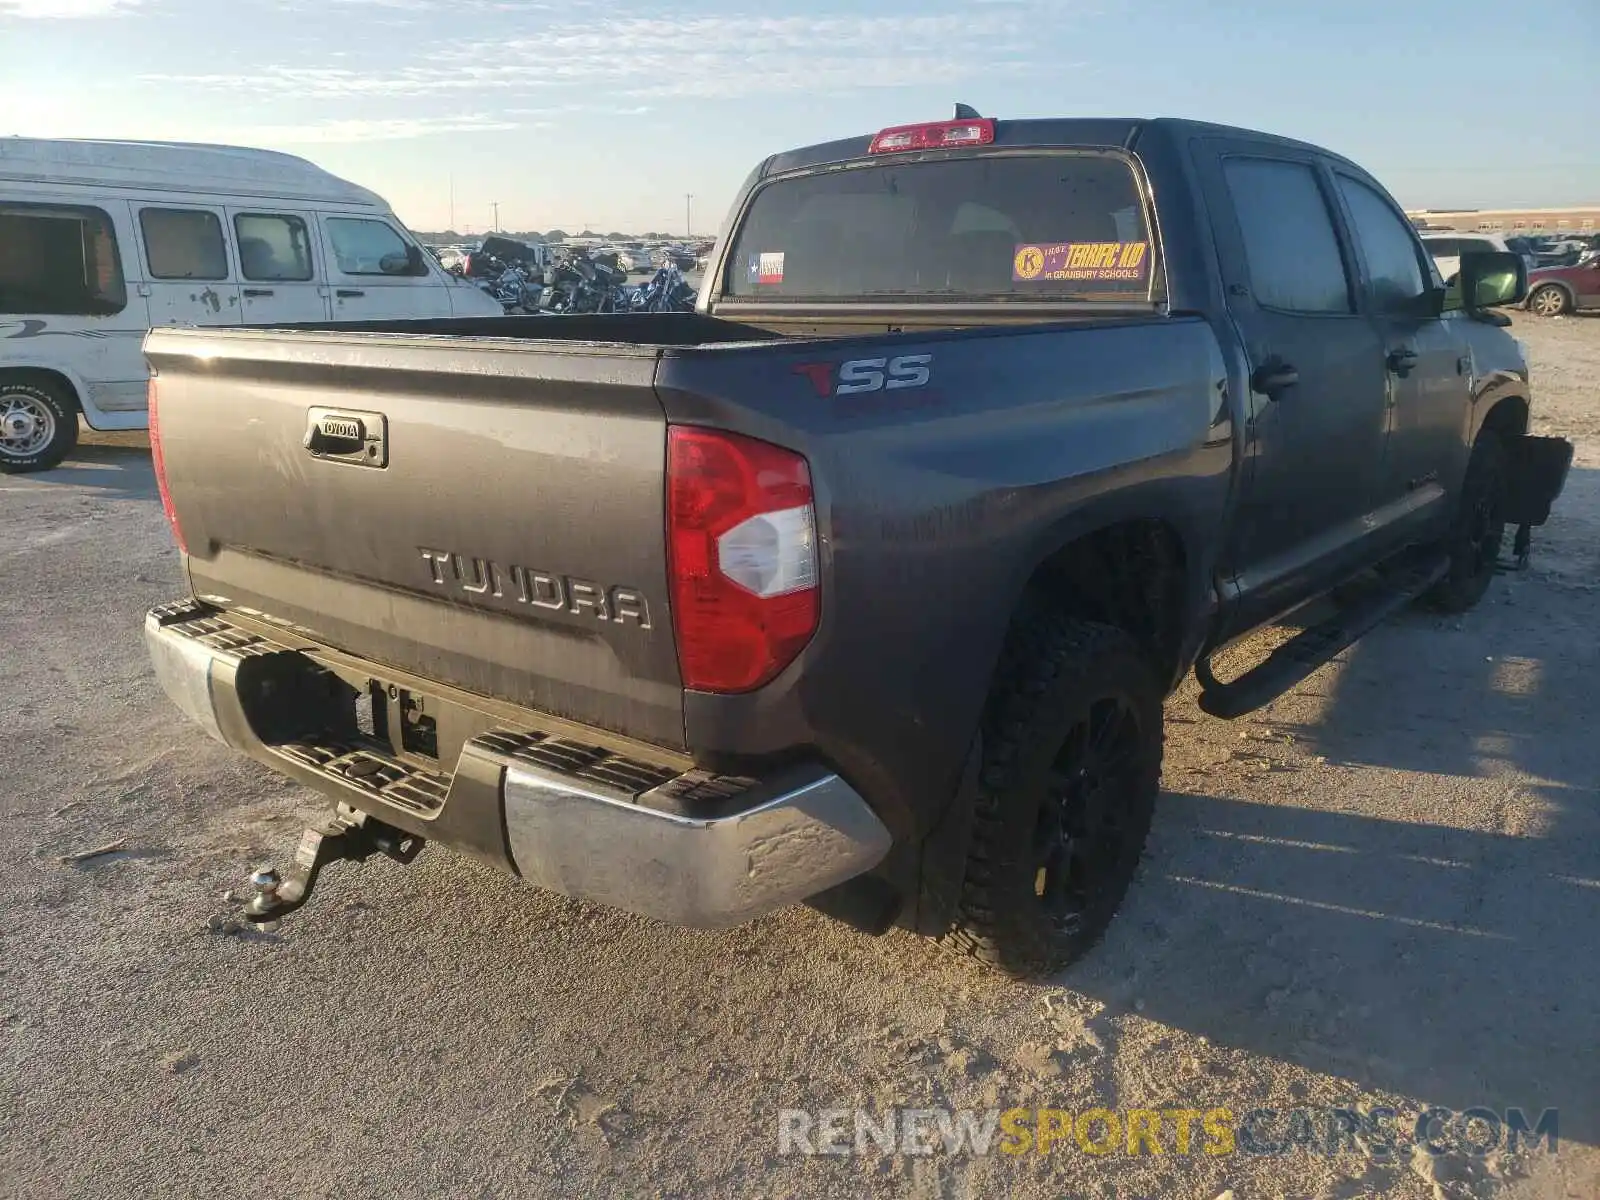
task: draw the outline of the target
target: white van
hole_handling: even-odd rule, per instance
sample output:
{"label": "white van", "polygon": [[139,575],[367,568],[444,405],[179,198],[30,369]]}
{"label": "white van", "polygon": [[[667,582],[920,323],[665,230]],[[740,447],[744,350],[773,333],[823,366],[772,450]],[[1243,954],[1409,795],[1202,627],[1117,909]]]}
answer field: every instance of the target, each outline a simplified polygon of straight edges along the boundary
{"label": "white van", "polygon": [[24,139],[0,137],[0,473],[39,470],[56,465],[76,445],[79,412],[93,429],[124,430],[146,427],[146,374],[141,341],[151,325],[280,324],[305,321],[503,315],[502,306],[478,288],[450,274],[415,241],[382,198],[293,156],[255,149],[164,143]]}

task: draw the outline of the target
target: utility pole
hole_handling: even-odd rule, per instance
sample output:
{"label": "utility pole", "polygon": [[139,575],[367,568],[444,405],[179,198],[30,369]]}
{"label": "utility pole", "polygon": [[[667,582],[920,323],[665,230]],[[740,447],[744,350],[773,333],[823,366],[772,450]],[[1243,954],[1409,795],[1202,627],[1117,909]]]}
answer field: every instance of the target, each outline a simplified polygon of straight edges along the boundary
{"label": "utility pole", "polygon": [[693,194],[686,194],[686,237],[692,238],[692,206]]}
{"label": "utility pole", "polygon": [[499,205],[499,201],[491,202],[494,215],[494,232],[500,232],[500,222],[498,213]]}
{"label": "utility pole", "polygon": [[449,178],[449,219],[447,228],[454,231],[455,225],[454,191],[453,182],[453,172]]}

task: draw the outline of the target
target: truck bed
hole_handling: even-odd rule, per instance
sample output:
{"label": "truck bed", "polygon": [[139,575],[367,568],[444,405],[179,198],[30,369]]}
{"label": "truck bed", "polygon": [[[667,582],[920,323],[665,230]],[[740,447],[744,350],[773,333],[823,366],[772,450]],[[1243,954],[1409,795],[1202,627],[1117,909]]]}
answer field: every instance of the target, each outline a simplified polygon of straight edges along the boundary
{"label": "truck bed", "polygon": [[[1232,456],[1231,427],[1218,399],[1222,367],[1212,329],[1201,319],[1114,314],[1043,324],[793,338],[710,317],[661,315],[382,322],[275,330],[154,330],[145,347],[156,374],[159,443],[194,596],[212,608],[295,630],[302,638],[400,673],[693,756],[735,762],[817,745],[872,777],[946,794],[964,745],[900,762],[893,748],[970,727],[1016,587],[1015,563],[1037,560],[1039,536],[1070,538],[1073,522],[1100,520],[1098,495],[1198,528],[1217,521]],[[750,695],[710,695],[683,688],[673,631],[665,531],[666,440],[671,425],[708,426],[763,440],[806,456],[815,490],[822,616],[813,641],[778,679]],[[904,357],[924,361],[929,373],[920,386],[830,391],[841,367]],[[319,416],[363,422],[378,457],[357,462],[314,454],[305,439]],[[892,825],[914,823],[914,796],[883,796]],[[934,712],[917,699],[930,692],[961,699]],[[1046,510],[1073,511],[1072,523],[1040,528]],[[967,613],[981,637],[957,639]]]}

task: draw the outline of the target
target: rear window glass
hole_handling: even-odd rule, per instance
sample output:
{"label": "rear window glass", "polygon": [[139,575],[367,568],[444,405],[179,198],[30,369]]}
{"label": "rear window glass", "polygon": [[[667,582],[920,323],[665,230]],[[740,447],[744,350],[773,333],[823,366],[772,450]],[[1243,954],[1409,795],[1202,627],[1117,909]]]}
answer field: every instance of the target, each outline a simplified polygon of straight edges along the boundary
{"label": "rear window glass", "polygon": [[124,309],[127,297],[114,229],[108,215],[100,209],[74,206],[0,204],[0,314],[111,315]]}
{"label": "rear window glass", "polygon": [[880,297],[937,299],[965,297],[1142,300],[1150,296],[1155,267],[1142,201],[1130,163],[1115,156],[1081,154],[1021,156],[992,155],[914,163],[886,162],[776,181],[758,190],[733,243],[725,283],[726,294],[742,298],[844,300]]}

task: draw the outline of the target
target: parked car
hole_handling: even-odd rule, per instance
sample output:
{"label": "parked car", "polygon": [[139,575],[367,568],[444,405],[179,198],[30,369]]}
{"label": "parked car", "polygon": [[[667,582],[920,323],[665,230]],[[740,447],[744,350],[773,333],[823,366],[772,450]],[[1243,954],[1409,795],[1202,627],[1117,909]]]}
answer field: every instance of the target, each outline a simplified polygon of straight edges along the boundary
{"label": "parked car", "polygon": [[[1019,975],[1054,971],[1096,942],[1134,876],[1160,787],[1164,699],[1193,667],[1205,712],[1231,718],[1267,704],[1412,599],[1457,612],[1482,598],[1499,561],[1506,524],[1542,523],[1570,465],[1571,443],[1529,436],[1529,368],[1498,307],[1523,299],[1525,270],[1511,253],[1464,253],[1452,301],[1398,204],[1358,165],[1314,146],[1245,130],[1171,120],[990,120],[964,116],[785,152],[764,161],[736,199],[694,314],[466,319],[283,331],[157,329],[147,341],[157,475],[192,593],[146,618],[151,660],[170,698],[213,737],[322,793],[338,806],[301,840],[291,868],[258,872],[247,918],[272,922],[306,902],[325,863],[382,852],[405,862],[432,839],[554,890],[684,925],[724,927],[801,900],[876,933],[896,921]],[[1237,678],[1220,679],[1210,656],[1288,610],[1337,591],[1339,605]]]}
{"label": "parked car", "polygon": [[232,326],[312,321],[481,315],[499,309],[477,289],[459,285],[401,224],[383,198],[287,154],[241,148],[129,142],[60,141],[0,137],[0,408],[7,432],[0,436],[0,473],[53,468],[76,446],[79,414],[95,430],[140,429],[146,425],[146,366],[139,348],[148,328],[181,325]]}
{"label": "parked car", "polygon": [[1537,268],[1530,273],[1526,308],[1542,316],[1557,316],[1583,309],[1600,308],[1600,258],[1591,251],[1575,265]]}
{"label": "parked car", "polygon": [[1550,238],[1544,243],[1540,253],[1536,257],[1536,267],[1561,267],[1575,265],[1591,248],[1587,240],[1572,237]]}
{"label": "parked car", "polygon": [[1458,272],[1461,255],[1469,253],[1510,252],[1519,254],[1530,271],[1534,264],[1534,255],[1510,246],[1507,239],[1498,234],[1423,231],[1420,236],[1423,244],[1437,266],[1446,285],[1453,281]]}
{"label": "parked car", "polygon": [[617,266],[626,273],[630,274],[651,270],[648,259],[639,254],[624,247],[610,246],[600,246],[590,252],[590,258],[605,254],[613,255]]}

